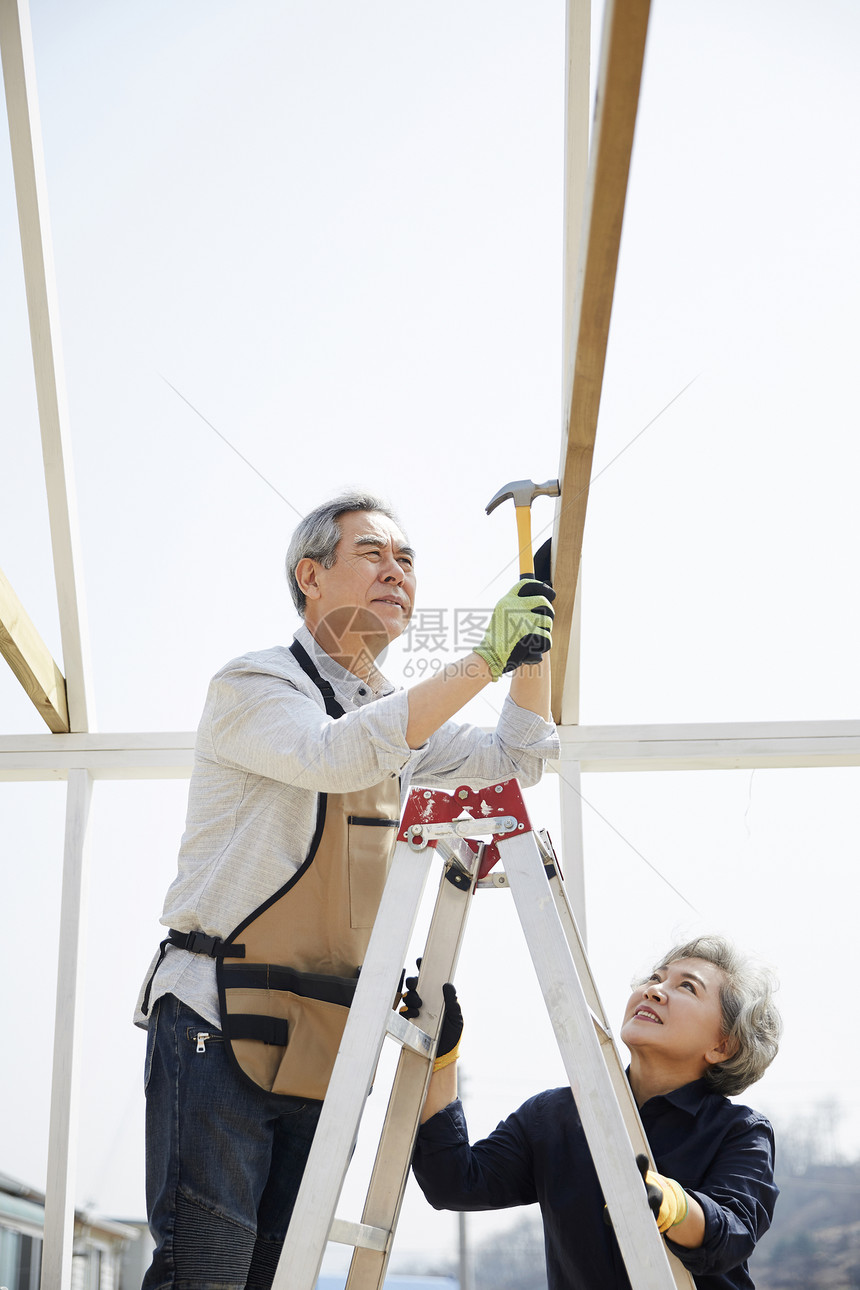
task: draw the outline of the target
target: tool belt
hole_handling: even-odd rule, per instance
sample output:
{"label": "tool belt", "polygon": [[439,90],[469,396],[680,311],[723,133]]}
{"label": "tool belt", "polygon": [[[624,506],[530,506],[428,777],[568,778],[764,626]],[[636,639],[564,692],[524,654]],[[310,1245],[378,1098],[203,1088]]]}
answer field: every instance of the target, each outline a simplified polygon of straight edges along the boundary
{"label": "tool belt", "polygon": [[245,945],[196,932],[182,933],[172,929],[164,944],[215,958],[221,1008],[222,1032],[230,1053],[244,1075],[267,1092],[316,1100],[324,1097],[356,987],[359,968],[351,978],[306,971],[275,963],[244,963]]}

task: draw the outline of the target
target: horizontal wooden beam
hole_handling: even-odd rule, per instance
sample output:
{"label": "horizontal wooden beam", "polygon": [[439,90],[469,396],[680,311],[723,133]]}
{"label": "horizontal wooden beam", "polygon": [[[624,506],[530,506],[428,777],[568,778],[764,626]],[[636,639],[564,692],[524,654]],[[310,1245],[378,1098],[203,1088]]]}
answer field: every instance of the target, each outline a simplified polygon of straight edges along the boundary
{"label": "horizontal wooden beam", "polygon": [[51,731],[58,733],[68,732],[70,728],[64,677],[4,573],[0,569],[0,652]]}
{"label": "horizontal wooden beam", "polygon": [[[751,723],[706,723],[663,725],[573,726],[560,728],[561,761],[547,764],[548,769],[564,772],[565,763],[577,761],[586,772],[693,770],[842,766],[860,766],[860,720]],[[193,767],[195,736],[194,732],[144,733],[0,736],[0,781],[59,780],[67,778],[70,769],[86,769],[94,779],[189,778]]]}
{"label": "horizontal wooden beam", "polygon": [[144,733],[131,734],[0,735],[0,781],[66,780],[71,769],[86,769],[94,779],[181,779],[190,777],[196,737],[194,733]]}
{"label": "horizontal wooden beam", "polygon": [[553,537],[553,582],[556,592],[552,661],[552,710],[557,722],[576,720],[576,685],[573,677],[568,705],[564,700],[575,595],[577,585],[622,226],[649,14],[649,0],[607,0],[605,9],[576,290],[568,353],[563,356],[565,365],[564,387],[566,400],[559,471],[562,491],[557,504]]}
{"label": "horizontal wooden beam", "polygon": [[720,723],[620,726],[570,726],[559,728],[562,750],[561,762],[547,764],[549,768],[563,770],[565,762],[578,762],[584,772],[704,770],[841,766],[860,766],[860,720],[751,723]]}

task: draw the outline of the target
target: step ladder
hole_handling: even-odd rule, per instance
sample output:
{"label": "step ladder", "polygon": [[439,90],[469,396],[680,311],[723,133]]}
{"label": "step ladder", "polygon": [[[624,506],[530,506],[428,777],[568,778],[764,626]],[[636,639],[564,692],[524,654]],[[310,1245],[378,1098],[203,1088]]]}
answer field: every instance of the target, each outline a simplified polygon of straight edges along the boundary
{"label": "step ladder", "polygon": [[[596,988],[548,834],[534,834],[516,779],[479,790],[462,787],[452,793],[412,789],[407,800],[390,871],[273,1284],[273,1290],[314,1290],[328,1239],[354,1247],[346,1290],[382,1290],[442,1020],[442,985],[453,977],[475,887],[510,888],[633,1290],[695,1290],[691,1276],[664,1244],[649,1208],[634,1154],[643,1152],[652,1159],[637,1108]],[[337,1219],[335,1212],[386,1034],[401,1044],[401,1051],[360,1222]],[[392,1007],[433,859],[442,858],[443,870],[419,975],[418,991],[424,1001],[418,1022],[407,1021]],[[492,871],[499,857],[505,870]]]}

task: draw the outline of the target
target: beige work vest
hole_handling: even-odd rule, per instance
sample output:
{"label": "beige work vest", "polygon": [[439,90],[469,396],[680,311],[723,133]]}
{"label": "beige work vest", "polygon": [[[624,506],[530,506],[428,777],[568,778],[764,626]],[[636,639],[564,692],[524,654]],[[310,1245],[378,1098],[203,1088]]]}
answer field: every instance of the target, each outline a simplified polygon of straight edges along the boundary
{"label": "beige work vest", "polygon": [[[317,828],[306,859],[296,874],[231,933],[216,963],[223,1035],[243,1073],[265,1090],[280,1094],[319,1100],[324,1097],[387,876],[399,826],[400,786],[396,774],[369,788],[341,794],[319,794]],[[329,686],[318,673],[298,643],[295,656],[322,691],[331,717],[344,715]],[[243,957],[229,955],[232,944],[244,946]]]}

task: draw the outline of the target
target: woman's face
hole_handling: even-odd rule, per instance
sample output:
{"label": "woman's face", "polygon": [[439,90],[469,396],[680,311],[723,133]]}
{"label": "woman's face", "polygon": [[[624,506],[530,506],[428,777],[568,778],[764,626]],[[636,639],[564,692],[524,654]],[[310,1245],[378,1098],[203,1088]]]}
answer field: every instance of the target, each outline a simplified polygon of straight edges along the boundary
{"label": "woman's face", "polygon": [[729,1056],[724,1039],[720,991],[723,978],[722,970],[702,959],[688,958],[657,968],[648,981],[635,988],[628,1002],[620,1035],[625,1045],[638,1055],[657,1058],[689,1075],[689,1079],[699,1078],[710,1065],[724,1060]]}

